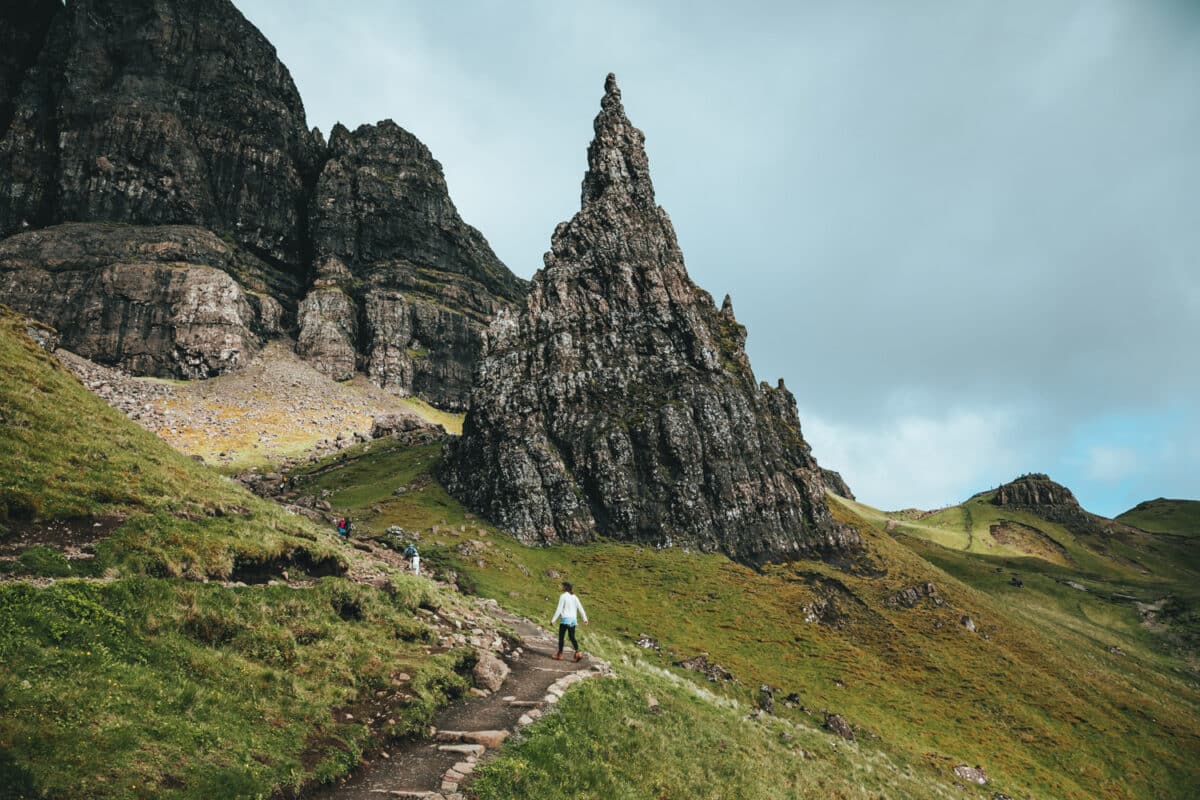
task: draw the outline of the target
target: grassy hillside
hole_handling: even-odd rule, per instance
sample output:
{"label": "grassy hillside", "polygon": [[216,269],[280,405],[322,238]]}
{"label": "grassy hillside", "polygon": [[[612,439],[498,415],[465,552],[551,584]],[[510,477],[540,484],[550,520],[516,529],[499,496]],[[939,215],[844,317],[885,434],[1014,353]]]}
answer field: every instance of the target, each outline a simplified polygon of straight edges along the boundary
{"label": "grassy hillside", "polygon": [[84,574],[150,574],[164,576],[227,578],[238,568],[291,560],[334,573],[344,567],[336,543],[318,535],[311,526],[272,503],[261,501],[231,482],[177,452],[84,389],[51,355],[43,352],[24,335],[22,318],[0,311],[0,412],[5,420],[0,442],[0,527],[13,539],[59,541],[96,551],[90,564],[78,563]]}
{"label": "grassy hillside", "polygon": [[1151,532],[1162,533],[1170,533],[1187,536],[1200,536],[1200,500],[1185,500],[1160,498],[1142,503],[1116,517],[1117,521]]}
{"label": "grassy hillside", "polygon": [[1172,583],[1193,576],[1198,566],[1192,558],[1192,546],[1176,536],[1155,535],[1128,525],[1095,517],[1104,534],[1078,535],[1060,524],[1043,519],[1030,511],[992,505],[993,492],[983,492],[958,505],[931,512],[882,512],[861,504],[837,498],[838,502],[878,530],[928,542],[945,548],[982,556],[1006,558],[1028,558],[1032,562],[1059,566],[1072,573],[1101,575],[1112,580],[1139,580],[1145,576]]}
{"label": "grassy hillside", "polygon": [[[465,688],[469,655],[458,650],[430,655],[439,635],[415,610],[455,603],[427,581],[373,567],[380,590],[338,576],[362,557],[344,549],[331,535],[259,498],[174,451],[90,394],[24,335],[24,321],[0,310],[0,719],[0,795],[19,798],[260,797],[346,772],[373,741],[424,728],[434,708]],[[367,700],[389,723],[368,727],[364,712],[351,721],[332,709],[359,706]]]}
{"label": "grassy hillside", "polygon": [[[419,534],[427,561],[459,569],[463,585],[537,618],[548,618],[562,577],[574,580],[597,623],[584,631],[595,645],[630,641],[643,632],[657,639],[663,651],[642,654],[650,666],[693,679],[671,664],[704,651],[737,679],[711,688],[748,709],[763,683],[778,688],[777,698],[796,693],[794,708],[777,701],[776,718],[805,730],[820,727],[826,710],[843,715],[858,729],[858,744],[844,745],[860,768],[885,760],[895,771],[923,778],[925,790],[885,783],[887,797],[930,797],[956,764],[983,765],[994,781],[980,796],[999,790],[1015,796],[1062,798],[1191,797],[1200,778],[1200,689],[1185,657],[1143,628],[1133,600],[1111,601],[1055,583],[1051,574],[1029,576],[1024,589],[1005,590],[1013,563],[1042,565],[1100,581],[1129,580],[1128,588],[1156,598],[1155,585],[1128,556],[1104,556],[1077,542],[1062,546],[1061,564],[1025,556],[1002,559],[936,547],[888,527],[884,514],[850,503],[834,506],[840,519],[861,529],[877,568],[852,575],[816,561],[774,566],[758,573],[717,556],[604,542],[582,547],[525,548],[463,511],[430,476],[439,456],[435,447],[409,449],[376,443],[368,452],[352,451],[345,462],[319,464],[299,480],[313,489],[330,489],[331,501],[378,535],[394,524]],[[693,796],[697,786],[659,770],[661,785],[624,783],[645,766],[619,744],[633,736],[661,761],[703,768],[714,758],[709,737],[693,734],[702,751],[687,757],[669,733],[718,724],[708,711],[642,723],[641,690],[654,691],[646,670],[637,670],[623,686],[590,690],[563,722],[548,723],[484,773],[480,790],[483,797],[572,796],[551,791],[548,771],[591,776],[587,747],[613,760],[594,778],[622,797]],[[889,601],[897,592],[933,582],[943,605],[922,598],[913,609]],[[732,727],[715,736],[729,748],[758,747]],[[859,796],[870,784],[845,778],[830,796]],[[589,734],[554,736],[569,721]],[[921,523],[967,540],[965,533]],[[970,615],[974,633],[960,623]]]}
{"label": "grassy hillside", "polygon": [[[394,524],[419,537],[424,560],[434,571],[456,573],[459,585],[547,623],[562,578],[575,580],[594,623],[582,631],[586,647],[613,661],[619,677],[585,684],[478,770],[479,798],[877,797],[1190,798],[1200,781],[1200,698],[1193,538],[1135,532],[1087,542],[1033,517],[994,514],[984,495],[937,514],[885,514],[855,503],[834,501],[835,516],[863,532],[871,566],[849,573],[818,561],[771,566],[758,573],[717,556],[604,542],[581,547],[526,548],[463,510],[435,481],[439,448],[380,440],[292,473],[303,492],[321,494],[383,543]],[[92,396],[21,334],[22,321],[0,314],[0,737],[0,785],[16,797],[251,797],[282,793],[346,771],[373,742],[422,727],[436,705],[463,689],[466,652],[437,652],[437,634],[414,609],[460,602],[427,582],[371,565],[382,590],[339,577],[364,557],[320,530],[167,448]],[[675,663],[703,653],[733,678],[711,681]],[[951,772],[958,764],[983,765],[993,782],[967,786]],[[854,726],[855,743],[822,729],[828,711]],[[773,688],[774,714],[756,715],[763,684]],[[385,727],[362,724],[380,692]],[[634,646],[641,633],[656,639],[659,650]]]}
{"label": "grassy hillside", "polygon": [[[1195,676],[1200,666],[1200,541],[1183,533],[1153,533],[1129,527],[1126,519],[1101,523],[1106,534],[1081,536],[1027,511],[998,507],[990,503],[992,492],[984,492],[961,504],[932,513],[910,512],[886,514],[851,501],[837,500],[880,531],[889,532],[931,562],[971,585],[1005,601],[1016,613],[1055,636],[1081,635],[1107,648],[1133,653],[1157,669],[1172,671],[1186,668]],[[1173,527],[1185,528],[1191,501],[1153,501],[1143,506],[1146,519],[1168,519]],[[1007,544],[994,541],[997,530],[1007,538]],[[1024,538],[1011,537],[1015,530]]]}

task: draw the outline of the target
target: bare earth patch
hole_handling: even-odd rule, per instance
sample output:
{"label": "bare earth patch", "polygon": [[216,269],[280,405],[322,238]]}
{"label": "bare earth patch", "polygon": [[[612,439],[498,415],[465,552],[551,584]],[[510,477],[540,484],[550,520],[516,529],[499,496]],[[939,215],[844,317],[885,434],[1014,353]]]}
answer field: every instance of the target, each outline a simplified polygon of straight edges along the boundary
{"label": "bare earth patch", "polygon": [[996,524],[991,525],[989,531],[995,543],[1013,548],[1031,556],[1060,565],[1071,564],[1071,559],[1063,547],[1041,531],[1030,526],[1007,520],[1003,520]]}
{"label": "bare earth patch", "polygon": [[360,375],[348,382],[335,382],[298,358],[285,341],[272,342],[246,366],[234,372],[204,381],[168,381],[150,378],[136,378],[61,350],[56,355],[87,387],[180,451],[214,464],[237,469],[269,464],[310,451],[332,452],[357,440],[369,438],[375,416],[407,412],[457,433],[461,428],[461,415],[441,411],[415,398],[403,397],[373,385]]}
{"label": "bare earth patch", "polygon": [[105,538],[126,520],[122,515],[108,515],[67,518],[44,521],[11,521],[7,523],[8,532],[0,541],[0,557],[15,557],[28,548],[36,546],[50,547],[63,553],[68,559],[90,557],[92,546],[98,541]]}

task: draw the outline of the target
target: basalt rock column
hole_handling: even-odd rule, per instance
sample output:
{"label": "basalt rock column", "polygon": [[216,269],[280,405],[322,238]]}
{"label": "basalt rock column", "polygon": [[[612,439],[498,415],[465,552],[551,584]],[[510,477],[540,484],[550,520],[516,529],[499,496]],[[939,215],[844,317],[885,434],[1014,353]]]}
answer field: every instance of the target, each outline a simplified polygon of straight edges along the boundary
{"label": "basalt rock column", "polygon": [[834,522],[826,505],[824,477],[801,433],[794,398],[783,385],[756,384],[744,349],[745,329],[736,320],[728,298],[721,309],[689,279],[671,222],[655,201],[642,134],[626,117],[615,78],[609,75],[589,151],[580,212],[555,230],[550,250],[519,315],[500,315],[491,327],[461,439],[448,453],[444,477],[451,490],[473,508],[527,542],[584,542],[598,535],[662,545],[688,545],[751,563],[810,555],[847,555],[859,547],[858,535]]}

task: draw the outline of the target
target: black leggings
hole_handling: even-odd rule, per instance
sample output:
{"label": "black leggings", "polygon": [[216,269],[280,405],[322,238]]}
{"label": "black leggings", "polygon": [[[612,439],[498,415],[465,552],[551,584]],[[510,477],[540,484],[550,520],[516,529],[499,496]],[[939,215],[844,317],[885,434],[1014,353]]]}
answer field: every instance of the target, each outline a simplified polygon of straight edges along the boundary
{"label": "black leggings", "polygon": [[576,637],[576,626],[572,625],[560,624],[558,635],[558,652],[561,653],[564,647],[564,637],[569,634],[570,641],[574,650],[578,653],[579,649]]}

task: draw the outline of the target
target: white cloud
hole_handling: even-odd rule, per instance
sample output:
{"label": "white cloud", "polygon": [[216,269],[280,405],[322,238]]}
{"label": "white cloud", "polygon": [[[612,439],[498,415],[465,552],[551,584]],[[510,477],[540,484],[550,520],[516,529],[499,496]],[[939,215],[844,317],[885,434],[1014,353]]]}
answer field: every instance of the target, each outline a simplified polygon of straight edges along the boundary
{"label": "white cloud", "polygon": [[1135,475],[1143,466],[1137,452],[1129,448],[1102,446],[1092,446],[1087,452],[1084,470],[1087,477],[1093,480],[1115,483]]}
{"label": "white cloud", "polygon": [[1013,442],[1017,427],[1014,413],[1003,409],[953,410],[939,417],[907,415],[885,420],[877,425],[853,425],[828,421],[811,413],[801,412],[803,430],[820,464],[839,471],[861,502],[891,511],[904,507],[935,508],[957,503],[972,494],[1011,479],[1022,470],[1021,458]]}

